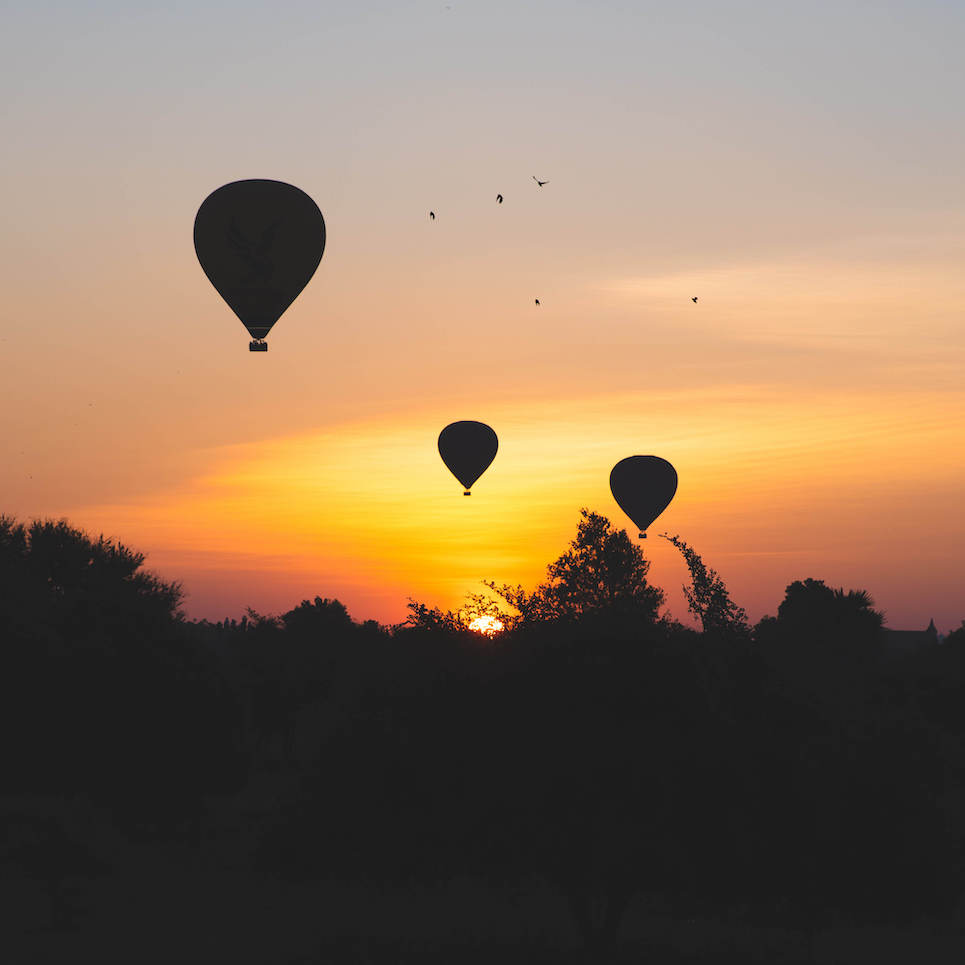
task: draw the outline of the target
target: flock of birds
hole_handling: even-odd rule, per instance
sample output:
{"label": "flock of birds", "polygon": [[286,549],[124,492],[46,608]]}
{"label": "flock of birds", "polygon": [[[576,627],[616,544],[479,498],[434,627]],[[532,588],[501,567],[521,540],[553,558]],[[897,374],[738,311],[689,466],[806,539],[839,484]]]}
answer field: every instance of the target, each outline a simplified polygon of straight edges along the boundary
{"label": "flock of birds", "polygon": [[[678,483],[677,471],[669,461],[655,455],[634,455],[621,460],[611,469],[610,488],[616,502],[639,529],[639,538],[646,538],[646,530],[667,507],[674,497]],[[498,449],[498,436],[491,426],[474,420],[462,420],[447,425],[439,435],[438,448],[442,461],[464,488],[464,496],[470,496],[472,486],[493,461]],[[531,177],[540,189],[550,181]],[[499,192],[495,197],[498,205],[503,205],[503,195]],[[437,219],[433,209],[428,214],[430,222]],[[698,303],[698,296],[691,296],[692,303]],[[540,298],[535,298],[535,305],[540,306]]]}
{"label": "flock of birds", "polygon": [[[547,180],[540,180],[534,175],[532,178],[540,189],[541,188],[550,182]],[[434,211],[430,209],[428,216],[430,221],[436,221],[436,215]],[[497,203],[501,205],[504,200],[502,193],[498,193],[496,196]],[[691,298],[692,302],[696,304],[698,301],[698,296],[692,296]],[[539,298],[534,299],[536,307],[541,305]]]}

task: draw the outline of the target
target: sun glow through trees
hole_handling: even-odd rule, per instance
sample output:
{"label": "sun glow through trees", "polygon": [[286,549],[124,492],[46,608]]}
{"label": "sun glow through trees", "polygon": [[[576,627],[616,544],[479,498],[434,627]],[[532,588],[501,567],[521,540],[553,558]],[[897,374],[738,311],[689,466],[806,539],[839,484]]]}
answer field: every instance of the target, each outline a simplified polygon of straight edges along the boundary
{"label": "sun glow through trees", "polygon": [[504,629],[503,622],[489,615],[480,615],[472,620],[468,625],[469,629],[474,631],[479,632],[491,637]]}

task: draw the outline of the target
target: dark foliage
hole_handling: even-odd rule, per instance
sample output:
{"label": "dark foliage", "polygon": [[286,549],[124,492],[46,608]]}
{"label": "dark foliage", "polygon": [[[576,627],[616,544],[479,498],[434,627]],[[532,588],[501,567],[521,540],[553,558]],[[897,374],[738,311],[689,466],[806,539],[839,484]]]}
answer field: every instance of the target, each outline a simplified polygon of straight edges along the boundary
{"label": "dark foliage", "polygon": [[5,576],[0,614],[0,719],[5,737],[3,790],[64,795],[84,793],[103,801],[121,823],[153,832],[190,829],[196,822],[202,793],[232,781],[231,766],[237,755],[235,704],[212,655],[191,644],[189,630],[179,614],[180,589],[141,570],[145,557],[103,537],[94,539],[62,522],[36,522],[27,527],[5,518],[0,521],[0,568]]}
{"label": "dark foliage", "polygon": [[[649,564],[639,547],[601,515],[583,510],[575,538],[533,591],[490,584],[455,615],[412,600],[408,621],[394,629],[352,620],[341,602],[317,597],[277,617],[250,612],[240,621],[189,622],[179,613],[180,589],[143,571],[144,556],[61,523],[0,521],[0,701],[5,747],[2,794],[20,801],[85,799],[106,810],[115,829],[136,837],[155,835],[201,848],[204,835],[224,841],[233,859],[288,878],[402,886],[467,878],[509,890],[534,879],[550,883],[566,902],[592,961],[616,956],[621,919],[635,896],[673,916],[721,916],[797,928],[810,935],[833,923],[899,920],[946,913],[962,891],[965,783],[965,653],[956,631],[940,647],[885,660],[881,617],[864,591],[835,590],[814,579],[791,583],[776,614],[750,629],[719,575],[683,539],[667,537],[683,553],[692,577],[687,593],[700,633],[659,616],[663,593],[647,581]],[[18,804],[19,831],[0,839],[0,863],[47,876],[56,895],[63,875],[103,873],[105,866],[78,835]],[[506,629],[490,638],[467,627],[481,613],[501,619]],[[246,808],[242,834],[211,802],[228,800]]]}
{"label": "dark foliage", "polygon": [[682,587],[690,611],[699,622],[705,635],[733,641],[749,640],[750,634],[746,612],[731,600],[725,584],[717,572],[706,566],[697,551],[677,536],[661,535],[679,550],[684,558],[691,576],[691,585]]}
{"label": "dark foliage", "polygon": [[631,629],[655,621],[664,597],[662,590],[649,584],[646,577],[650,566],[641,549],[631,541],[624,530],[614,530],[608,518],[583,508],[576,536],[568,550],[547,567],[548,580],[529,593],[522,588],[488,582],[487,587],[518,611],[519,618],[507,621],[515,627],[554,621],[576,622],[601,613],[612,621],[618,620]]}

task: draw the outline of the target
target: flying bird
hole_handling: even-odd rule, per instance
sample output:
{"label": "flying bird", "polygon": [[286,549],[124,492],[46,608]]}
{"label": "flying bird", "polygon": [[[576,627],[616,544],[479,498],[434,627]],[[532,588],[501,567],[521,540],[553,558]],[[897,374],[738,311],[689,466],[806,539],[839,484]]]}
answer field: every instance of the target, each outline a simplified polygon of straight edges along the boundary
{"label": "flying bird", "polygon": [[496,198],[498,203],[501,204],[503,203],[503,197],[501,194],[497,194],[497,198]]}
{"label": "flying bird", "polygon": [[541,187],[549,182],[547,181],[542,181],[538,180],[535,176],[532,176],[534,181],[536,181],[537,185]]}
{"label": "flying bird", "polygon": [[695,303],[697,303],[698,299],[698,297],[693,295],[692,300]]}
{"label": "flying bird", "polygon": [[538,306],[540,305],[540,302],[538,298],[536,299],[535,300],[535,305]]}
{"label": "flying bird", "polygon": [[435,215],[433,211],[429,211],[429,216],[430,220],[435,220]]}

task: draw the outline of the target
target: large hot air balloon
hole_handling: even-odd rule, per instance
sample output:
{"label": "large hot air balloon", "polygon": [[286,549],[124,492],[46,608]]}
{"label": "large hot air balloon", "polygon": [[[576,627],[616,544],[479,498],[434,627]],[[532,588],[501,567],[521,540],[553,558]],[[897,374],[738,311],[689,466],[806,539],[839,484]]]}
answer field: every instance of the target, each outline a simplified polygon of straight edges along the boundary
{"label": "large hot air balloon", "polygon": [[493,429],[486,424],[476,421],[459,421],[446,426],[439,435],[438,444],[439,451],[444,463],[465,489],[464,495],[469,496],[471,487],[494,460],[498,446],[498,439]]}
{"label": "large hot air balloon", "polygon": [[636,455],[620,460],[610,472],[610,487],[615,500],[626,514],[639,529],[639,538],[646,538],[646,530],[670,503],[677,489],[678,481],[676,470],[667,460],[651,455]]}
{"label": "large hot air balloon", "polygon": [[287,183],[271,180],[253,179],[233,182],[220,187],[208,196],[197,211],[194,227],[194,244],[201,266],[212,284],[247,328],[252,338],[250,351],[267,351],[266,336],[274,324],[311,279],[322,257],[326,238],[324,219],[317,205],[305,192]]}

